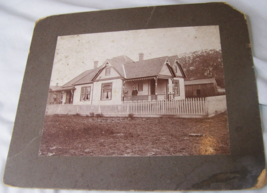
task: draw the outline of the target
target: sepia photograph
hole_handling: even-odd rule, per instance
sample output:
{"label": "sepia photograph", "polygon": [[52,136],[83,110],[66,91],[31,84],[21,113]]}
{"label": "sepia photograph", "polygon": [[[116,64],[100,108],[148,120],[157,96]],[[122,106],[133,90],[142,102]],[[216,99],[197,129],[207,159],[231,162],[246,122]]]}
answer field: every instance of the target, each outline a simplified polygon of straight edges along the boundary
{"label": "sepia photograph", "polygon": [[59,36],[58,35],[50,84],[47,94],[47,103],[39,152],[39,156],[178,156],[201,155],[230,155],[230,147],[226,95],[224,80],[224,73],[219,26],[203,26],[181,27],[148,29]]}

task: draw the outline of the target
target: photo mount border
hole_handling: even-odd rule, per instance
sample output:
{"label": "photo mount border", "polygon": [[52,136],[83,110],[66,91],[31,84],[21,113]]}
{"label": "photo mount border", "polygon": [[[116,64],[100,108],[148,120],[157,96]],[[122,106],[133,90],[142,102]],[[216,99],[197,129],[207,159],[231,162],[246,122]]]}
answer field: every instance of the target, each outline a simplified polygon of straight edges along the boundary
{"label": "photo mount border", "polygon": [[[30,188],[109,190],[208,190],[231,189],[247,189],[255,186],[260,175],[264,170],[265,162],[262,133],[256,84],[246,19],[244,14],[224,3],[206,3],[197,4],[160,6],[98,11],[51,16],[37,21],[35,27],[26,68],[13,132],[4,175],[4,183],[12,186]],[[47,99],[57,39],[58,36],[130,30],[195,26],[208,26],[218,24],[220,32],[227,103],[231,155],[170,156],[154,157],[76,157],[38,156]]]}

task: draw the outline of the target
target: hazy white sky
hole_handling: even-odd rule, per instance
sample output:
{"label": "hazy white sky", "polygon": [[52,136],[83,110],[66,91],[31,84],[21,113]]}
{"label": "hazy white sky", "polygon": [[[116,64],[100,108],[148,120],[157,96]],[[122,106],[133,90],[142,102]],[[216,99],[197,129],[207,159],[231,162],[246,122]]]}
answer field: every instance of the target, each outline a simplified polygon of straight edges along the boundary
{"label": "hazy white sky", "polygon": [[206,49],[221,49],[219,30],[219,26],[199,26],[197,27],[186,27],[164,28],[141,30],[136,30],[113,32],[87,34],[64,36],[59,36],[57,42],[56,50],[53,67],[50,85],[56,85],[56,83],[62,85],[86,70],[92,69],[95,61],[99,61],[99,65],[102,65],[105,60],[122,55],[126,55],[136,62],[138,59],[138,53],[144,53],[144,59],[156,58],[156,57],[176,55]]}

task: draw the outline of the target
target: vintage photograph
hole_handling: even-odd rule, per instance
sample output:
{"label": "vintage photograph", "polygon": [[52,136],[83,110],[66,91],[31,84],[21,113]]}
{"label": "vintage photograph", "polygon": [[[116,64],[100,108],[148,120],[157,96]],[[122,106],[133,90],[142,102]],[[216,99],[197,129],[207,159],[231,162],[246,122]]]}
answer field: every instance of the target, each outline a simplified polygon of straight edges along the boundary
{"label": "vintage photograph", "polygon": [[230,147],[222,55],[220,39],[219,26],[193,26],[191,27],[179,27],[135,30],[59,36],[57,41],[44,121],[39,156],[177,156],[200,155],[223,155],[230,154]]}

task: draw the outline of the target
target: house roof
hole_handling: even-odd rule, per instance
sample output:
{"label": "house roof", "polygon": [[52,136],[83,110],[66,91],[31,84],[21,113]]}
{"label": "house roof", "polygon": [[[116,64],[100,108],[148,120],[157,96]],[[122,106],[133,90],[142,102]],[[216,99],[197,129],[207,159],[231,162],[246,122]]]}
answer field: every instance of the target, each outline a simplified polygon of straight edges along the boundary
{"label": "house roof", "polygon": [[184,81],[185,86],[186,85],[190,85],[203,84],[211,84],[209,83],[217,84],[215,78],[209,78],[207,79],[202,79],[192,80],[188,80]]}
{"label": "house roof", "polygon": [[[169,56],[168,59],[169,62],[174,71],[175,65],[178,65],[178,67],[180,71],[175,75],[180,76],[186,77],[186,74],[185,74],[183,69],[179,61],[178,61],[179,59],[177,55],[172,55],[174,56]],[[175,62],[176,61],[178,62]]]}
{"label": "house roof", "polygon": [[129,62],[134,62],[129,57],[122,55],[121,56],[115,57],[111,59],[107,59],[101,66],[97,68],[92,70],[87,74],[78,80],[73,83],[73,84],[77,85],[78,84],[82,84],[89,83],[93,82],[93,78],[103,69],[104,65],[108,62],[124,77],[124,75],[122,65]]}
{"label": "house roof", "polygon": [[[80,84],[85,84],[92,83],[94,78],[95,77],[103,70],[107,62],[111,64],[114,69],[124,78],[127,79],[131,79],[145,77],[158,76],[165,63],[165,62],[167,58],[172,66],[178,57],[176,56],[164,56],[162,57],[145,60],[143,60],[135,62],[131,59],[125,55],[121,55],[110,59],[108,59],[99,67],[95,69],[87,70],[68,82],[61,87],[65,88]],[[173,69],[172,69],[168,66],[168,67],[173,75]],[[178,64],[179,68],[182,69],[180,65]]]}
{"label": "house roof", "polygon": [[128,57],[124,55],[116,57],[115,57],[111,59],[107,59],[105,62],[105,63],[108,62],[110,63],[121,76],[125,77],[125,74],[123,69],[123,65],[127,63],[130,63],[135,62],[133,60]]}
{"label": "house roof", "polygon": [[81,84],[92,83],[92,80],[95,76],[103,67],[104,66],[101,66],[95,69],[89,70],[91,71],[84,76],[73,83],[73,85]]}
{"label": "house roof", "polygon": [[172,55],[174,56],[170,56],[169,55],[168,60],[171,66],[175,64],[175,60],[179,58],[178,57],[177,55]]}
{"label": "house roof", "polygon": [[83,78],[94,71],[94,69],[90,69],[92,70],[87,70],[74,78],[62,86],[63,87],[65,87],[72,86],[74,83]]}
{"label": "house roof", "polygon": [[126,75],[126,79],[138,78],[143,77],[153,76],[157,76],[160,72],[162,68],[165,63],[167,56],[164,57],[156,58],[135,62],[124,64]]}

